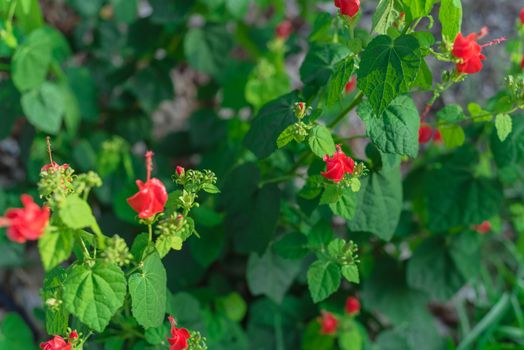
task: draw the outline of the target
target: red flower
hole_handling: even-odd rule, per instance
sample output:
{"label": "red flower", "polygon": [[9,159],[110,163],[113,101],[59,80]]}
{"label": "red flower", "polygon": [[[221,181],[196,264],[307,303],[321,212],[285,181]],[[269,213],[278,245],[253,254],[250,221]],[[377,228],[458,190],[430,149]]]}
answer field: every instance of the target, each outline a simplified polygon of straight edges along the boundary
{"label": "red flower", "polygon": [[328,179],[332,180],[336,183],[340,182],[344,178],[345,174],[352,174],[354,169],[354,162],[352,158],[345,155],[341,149],[340,145],[336,145],[336,151],[331,158],[325,154],[324,160],[326,163],[326,171],[321,173],[321,175]]}
{"label": "red flower", "polygon": [[422,124],[419,129],[419,143],[422,144],[429,142],[431,139],[433,134],[433,130],[430,126],[426,124]]}
{"label": "red flower", "polygon": [[520,12],[520,18],[521,24],[523,24],[524,26],[524,8],[522,8]]}
{"label": "red flower", "polygon": [[286,39],[291,35],[293,29],[292,24],[292,22],[288,20],[285,20],[279,24],[276,28],[275,32],[277,37],[285,40]]}
{"label": "red flower", "polygon": [[523,70],[524,68],[524,56],[523,55],[520,65]]}
{"label": "red flower", "polygon": [[169,316],[169,320],[171,324],[171,328],[170,332],[172,337],[167,339],[170,345],[169,350],[184,350],[188,348],[187,340],[191,337],[187,329],[183,328],[177,328],[176,323],[173,317]]}
{"label": "red flower", "polygon": [[474,226],[474,230],[481,234],[484,234],[489,232],[490,230],[491,232],[491,223],[487,220],[486,220],[481,223],[482,224],[476,225]]}
{"label": "red flower", "polygon": [[462,73],[469,74],[473,74],[478,72],[482,69],[483,65],[481,61],[486,58],[481,52],[482,47],[477,42],[479,35],[472,33],[465,37],[463,37],[462,33],[459,33],[455,39],[452,51],[453,56],[462,60],[457,65],[457,70]]}
{"label": "red flower", "polygon": [[335,333],[337,329],[338,324],[338,320],[331,313],[327,312],[322,312],[322,315],[320,319],[321,327],[320,333],[326,335],[330,335]]}
{"label": "red flower", "polygon": [[40,349],[45,350],[71,350],[71,344],[66,343],[66,341],[60,336],[55,336],[54,338],[45,342],[40,343]]}
{"label": "red flower", "polygon": [[350,315],[354,315],[359,313],[361,308],[360,303],[358,299],[354,297],[349,297],[346,299],[345,306],[345,312],[349,314]]}
{"label": "red flower", "polygon": [[351,17],[355,16],[358,12],[360,8],[360,0],[334,0],[335,6],[340,9],[341,14],[344,15]]}
{"label": "red flower", "polygon": [[176,172],[178,176],[182,176],[185,172],[185,169],[181,166],[176,166]]}
{"label": "red flower", "polygon": [[37,240],[44,232],[44,230],[49,221],[50,213],[50,209],[44,205],[41,209],[34,201],[31,196],[25,194],[20,197],[24,208],[12,208],[7,210],[4,217],[0,217],[0,227],[7,226],[7,235],[11,240],[19,243],[23,243],[27,240]]}
{"label": "red flower", "polygon": [[350,80],[345,86],[345,92],[346,94],[350,93],[355,89],[356,85],[356,78],[354,75]]}
{"label": "red flower", "polygon": [[158,178],[151,178],[153,152],[149,151],[145,154],[147,166],[147,179],[145,183],[140,180],[135,181],[140,191],[127,199],[128,204],[138,213],[139,218],[146,219],[158,213],[163,212],[168,196],[164,185]]}
{"label": "red flower", "polygon": [[434,134],[433,136],[433,140],[436,142],[441,142],[442,140],[442,136],[439,130],[437,129]]}

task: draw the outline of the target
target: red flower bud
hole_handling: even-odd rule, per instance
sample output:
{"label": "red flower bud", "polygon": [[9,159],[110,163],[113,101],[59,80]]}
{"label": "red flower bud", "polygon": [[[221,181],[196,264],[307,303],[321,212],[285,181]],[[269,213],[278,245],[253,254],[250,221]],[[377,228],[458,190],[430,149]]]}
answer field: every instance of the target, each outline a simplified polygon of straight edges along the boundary
{"label": "red flower bud", "polygon": [[340,145],[336,145],[336,151],[331,158],[327,155],[323,158],[326,163],[326,171],[321,173],[321,175],[328,179],[332,180],[336,183],[340,182],[344,178],[345,174],[352,174],[354,170],[354,160],[350,157],[346,156],[341,149]]}
{"label": "red flower bud", "polygon": [[437,128],[437,130],[435,130],[435,132],[433,136],[433,140],[436,142],[442,142],[442,137],[440,132]]}
{"label": "red flower bud", "polygon": [[465,37],[463,37],[462,33],[459,33],[454,42],[452,53],[452,55],[461,60],[456,66],[458,71],[465,74],[473,74],[478,72],[482,69],[483,65],[481,61],[486,58],[481,52],[481,46],[476,42],[479,36],[475,33],[472,33]]}
{"label": "red flower bud", "polygon": [[40,349],[45,350],[71,350],[71,344],[66,343],[66,341],[60,336],[55,336],[54,338],[45,342],[40,343]]}
{"label": "red flower bud", "polygon": [[330,335],[336,333],[338,324],[338,320],[334,317],[334,315],[328,312],[322,312],[322,315],[320,319],[321,327],[320,333],[326,335]]}
{"label": "red flower bud", "polygon": [[178,176],[182,176],[185,172],[185,169],[181,166],[177,166],[176,168],[176,172]]}
{"label": "red flower bud", "polygon": [[7,210],[4,217],[0,217],[0,227],[7,226],[7,235],[11,240],[19,243],[23,243],[27,240],[36,240],[43,235],[45,228],[49,222],[50,212],[49,208],[45,206],[40,207],[34,202],[32,197],[26,194],[25,194],[20,197],[24,208],[12,208]]}
{"label": "red flower bud", "polygon": [[45,165],[41,168],[41,172],[43,172],[48,170],[51,168],[53,168],[57,170],[60,169],[65,169],[69,168],[69,165],[66,163],[60,165],[57,163],[53,161],[54,162]]}
{"label": "red flower bud", "polygon": [[481,234],[485,234],[491,231],[491,223],[487,220],[486,220],[481,223],[482,224],[476,225],[474,226],[474,230]]}
{"label": "red flower bud", "polygon": [[350,80],[345,86],[345,93],[348,94],[352,92],[355,89],[356,85],[356,78],[354,75]]}
{"label": "red flower bud", "polygon": [[69,335],[69,339],[72,340],[78,339],[79,335],[78,337],[78,332],[76,330],[72,330]]}
{"label": "red flower bud", "polygon": [[345,306],[345,312],[350,315],[354,315],[359,313],[361,308],[360,303],[358,299],[354,297],[349,297],[346,299]]}
{"label": "red flower bud", "polygon": [[355,16],[358,12],[360,8],[360,0],[335,0],[334,2],[336,7],[340,9],[340,13],[343,15],[347,15],[347,16],[351,17]]}
{"label": "red flower bud", "polygon": [[184,328],[177,328],[176,323],[173,317],[169,315],[168,319],[171,324],[171,329],[170,331],[171,337],[167,339],[170,345],[168,350],[186,350],[188,347],[187,341],[190,337],[188,330]]}
{"label": "red flower bud", "polygon": [[429,142],[431,140],[433,133],[432,127],[426,124],[422,124],[419,129],[419,143],[422,144]]}
{"label": "red flower bud", "polygon": [[135,180],[139,190],[137,193],[127,199],[128,204],[138,213],[139,218],[146,219],[158,213],[163,212],[168,196],[164,185],[158,178],[151,178],[153,152],[149,151],[146,153],[147,173],[147,179],[145,183],[140,180]]}
{"label": "red flower bud", "polygon": [[293,30],[292,22],[288,20],[285,20],[279,24],[276,28],[275,32],[277,37],[285,40],[286,39],[290,36]]}
{"label": "red flower bud", "polygon": [[523,24],[524,26],[524,8],[522,8],[520,12],[520,18],[521,24]]}

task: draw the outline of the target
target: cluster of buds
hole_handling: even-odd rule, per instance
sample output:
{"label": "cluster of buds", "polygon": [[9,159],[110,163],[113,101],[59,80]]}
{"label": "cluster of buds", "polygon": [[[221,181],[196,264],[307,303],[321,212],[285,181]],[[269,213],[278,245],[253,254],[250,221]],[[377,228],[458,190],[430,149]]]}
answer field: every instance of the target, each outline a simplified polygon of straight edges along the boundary
{"label": "cluster of buds", "polygon": [[358,246],[354,242],[350,240],[351,241],[346,242],[341,239],[343,242],[343,246],[340,247],[340,249],[330,250],[333,254],[331,254],[334,259],[341,265],[354,265],[360,263],[358,252]]}
{"label": "cluster of buds", "polygon": [[188,340],[188,349],[195,350],[207,350],[207,339],[203,336],[202,336],[200,332],[196,331],[190,331],[190,337]]}
{"label": "cluster of buds", "polygon": [[294,112],[297,119],[302,120],[305,116],[309,116],[310,115],[312,111],[312,107],[307,105],[305,102],[296,102],[294,105]]}
{"label": "cluster of buds", "polygon": [[59,165],[51,160],[51,163],[42,167],[40,174],[40,179],[38,183],[38,190],[41,195],[48,203],[52,207],[61,203],[66,197],[75,192],[75,187],[73,183],[75,177],[74,170],[67,164]]}
{"label": "cluster of buds", "polygon": [[172,236],[174,235],[179,237],[183,240],[186,240],[194,231],[194,224],[191,218],[185,217],[181,214],[173,213],[168,217],[160,221],[156,226],[155,231],[158,235],[163,236]]}
{"label": "cluster of buds", "polygon": [[215,185],[217,181],[217,178],[213,171],[207,169],[202,171],[190,169],[186,171],[182,166],[177,166],[176,173],[173,177],[174,182],[179,185],[183,187],[186,192],[191,193],[196,193],[203,190],[209,193],[218,193],[219,191]]}
{"label": "cluster of buds", "polygon": [[131,261],[133,257],[124,239],[117,235],[113,235],[110,239],[107,240],[106,247],[102,254],[102,256],[105,260],[116,264],[119,266],[124,266],[128,265]]}

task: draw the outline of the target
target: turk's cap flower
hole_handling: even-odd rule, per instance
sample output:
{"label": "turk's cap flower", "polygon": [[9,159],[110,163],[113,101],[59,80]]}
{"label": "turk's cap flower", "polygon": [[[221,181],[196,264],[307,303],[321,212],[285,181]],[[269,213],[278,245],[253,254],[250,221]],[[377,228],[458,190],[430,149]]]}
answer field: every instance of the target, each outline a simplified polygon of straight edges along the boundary
{"label": "turk's cap flower", "polygon": [[51,339],[45,342],[40,343],[40,349],[43,350],[71,350],[71,344],[67,343],[62,337],[57,335],[58,336],[55,336]]}
{"label": "turk's cap flower", "polygon": [[359,301],[357,298],[353,297],[349,297],[346,299],[345,306],[345,312],[350,315],[354,315],[359,313],[360,311],[361,306]]}
{"label": "turk's cap flower", "polygon": [[345,174],[352,174],[354,170],[355,164],[354,160],[350,157],[349,157],[341,150],[341,146],[337,144],[335,153],[330,157],[329,155],[325,155],[323,160],[326,164],[326,171],[320,174],[327,179],[332,180],[336,183],[340,182],[344,178]]}
{"label": "turk's cap flower", "polygon": [[281,39],[287,39],[291,34],[293,30],[293,26],[291,21],[287,20],[283,20],[280,24],[279,23],[275,30],[276,36]]}
{"label": "turk's cap flower", "polygon": [[484,234],[490,232],[492,228],[490,221],[486,220],[484,221],[478,225],[476,225],[474,226],[474,230],[481,234]]}
{"label": "turk's cap flower", "polygon": [[354,17],[358,12],[360,8],[360,0],[335,0],[334,2],[336,7],[340,9],[340,13],[343,15],[349,16],[350,17]]}
{"label": "turk's cap flower", "polygon": [[355,90],[356,84],[356,77],[354,76],[353,75],[349,82],[346,83],[345,88],[344,90],[346,94],[348,94]]}
{"label": "turk's cap flower", "polygon": [[169,345],[169,350],[186,350],[188,347],[188,339],[190,338],[190,334],[188,330],[184,328],[176,328],[176,322],[172,316],[169,316],[168,318],[171,325],[170,333],[170,337],[167,338]]}
{"label": "turk's cap flower", "polygon": [[13,241],[20,243],[24,243],[28,240],[36,240],[43,235],[50,218],[50,209],[46,206],[41,207],[36,204],[31,196],[24,194],[20,197],[24,208],[11,208],[6,211],[5,216],[0,217],[0,227],[7,227],[7,236]]}

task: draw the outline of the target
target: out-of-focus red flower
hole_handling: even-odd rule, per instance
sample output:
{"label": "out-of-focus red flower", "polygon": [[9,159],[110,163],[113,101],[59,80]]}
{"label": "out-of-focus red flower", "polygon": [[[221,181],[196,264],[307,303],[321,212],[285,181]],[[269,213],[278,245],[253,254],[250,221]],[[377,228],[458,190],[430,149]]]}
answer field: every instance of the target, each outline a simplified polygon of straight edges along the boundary
{"label": "out-of-focus red flower", "polygon": [[419,143],[422,144],[429,142],[431,139],[433,134],[433,130],[430,126],[426,124],[422,124],[419,129]]}
{"label": "out-of-focus red flower", "polygon": [[169,321],[171,324],[171,329],[170,331],[171,337],[167,339],[170,345],[169,350],[185,350],[189,347],[187,342],[190,337],[188,330],[184,328],[177,328],[176,323],[173,317],[169,315]]}
{"label": "out-of-focus red flower", "polygon": [[481,223],[482,224],[476,225],[474,226],[474,230],[481,234],[484,234],[490,232],[492,227],[490,221],[486,220]]}
{"label": "out-of-focus red flower", "polygon": [[353,297],[349,297],[346,299],[345,306],[345,312],[350,315],[354,315],[359,313],[360,311],[361,306],[359,301],[357,298]]}
{"label": "out-of-focus red flower", "polygon": [[65,169],[69,168],[69,164],[65,163],[61,165],[60,165],[54,161],[50,163],[45,165],[41,168],[41,172],[42,172],[49,170],[50,168],[59,169]]}
{"label": "out-of-focus red flower", "polygon": [[352,92],[355,89],[356,85],[356,78],[357,77],[353,76],[352,77],[348,83],[346,83],[345,88],[345,93],[348,94]]}
{"label": "out-of-focus red flower", "polygon": [[334,316],[334,315],[328,312],[324,311],[320,319],[321,327],[320,333],[326,335],[330,335],[336,333],[338,325],[338,321]]}
{"label": "out-of-focus red flower", "polygon": [[45,342],[41,342],[40,345],[40,349],[43,350],[71,350],[71,344],[67,343],[61,336],[56,336],[51,339]]}
{"label": "out-of-focus red flower", "polygon": [[442,142],[442,136],[439,130],[437,129],[436,129],[434,134],[433,136],[433,140],[436,142]]}
{"label": "out-of-focus red flower", "polygon": [[520,65],[523,70],[524,68],[524,56],[523,55]]}
{"label": "out-of-focus red flower", "polygon": [[335,6],[340,9],[341,14],[351,17],[355,16],[358,12],[360,8],[360,0],[334,0]]}
{"label": "out-of-focus red flower", "polygon": [[466,74],[473,74],[479,72],[483,66],[482,62],[486,57],[481,52],[481,46],[477,42],[479,35],[472,33],[465,37],[460,32],[455,39],[452,51],[453,56],[460,59],[460,62],[456,65],[459,72]]}
{"label": "out-of-focus red flower", "polygon": [[275,31],[277,37],[285,40],[286,39],[290,36],[293,30],[292,22],[288,20],[284,20],[277,26]]}
{"label": "out-of-focus red flower", "polygon": [[321,173],[321,175],[328,179],[332,180],[336,183],[340,182],[344,178],[345,174],[352,174],[354,170],[354,160],[350,157],[346,156],[342,150],[340,145],[336,145],[336,151],[331,158],[325,154],[324,160],[326,163],[326,171]]}
{"label": "out-of-focus red flower", "polygon": [[34,202],[32,197],[26,194],[25,194],[20,197],[24,208],[11,208],[7,210],[4,217],[0,217],[0,227],[7,227],[7,235],[11,240],[19,243],[23,243],[27,240],[36,240],[43,235],[45,229],[49,221],[50,214],[50,210],[47,206],[40,207]]}
{"label": "out-of-focus red flower", "polygon": [[524,26],[524,8],[522,8],[520,12],[520,18],[521,24],[523,24]]}
{"label": "out-of-focus red flower", "polygon": [[158,178],[151,178],[152,166],[152,160],[153,152],[149,151],[145,154],[147,166],[147,178],[145,183],[140,180],[135,181],[140,191],[127,199],[128,204],[138,213],[139,218],[146,219],[158,213],[163,212],[168,197],[166,189],[163,183]]}

